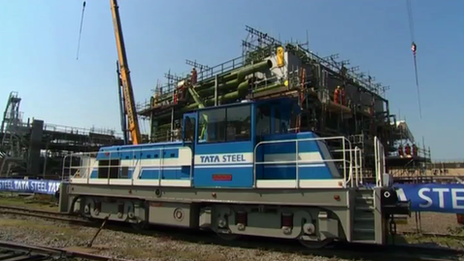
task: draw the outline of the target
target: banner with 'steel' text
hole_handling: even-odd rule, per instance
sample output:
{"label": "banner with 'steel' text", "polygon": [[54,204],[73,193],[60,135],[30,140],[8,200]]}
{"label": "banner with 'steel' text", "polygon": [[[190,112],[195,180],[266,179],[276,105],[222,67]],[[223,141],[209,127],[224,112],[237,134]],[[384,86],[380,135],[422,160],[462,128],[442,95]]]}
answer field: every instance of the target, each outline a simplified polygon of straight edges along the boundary
{"label": "banner with 'steel' text", "polygon": [[46,194],[54,195],[59,188],[61,183],[60,181],[52,180],[29,180],[7,179],[0,179],[0,191],[7,191],[23,193],[27,193]]}
{"label": "banner with 'steel' text", "polygon": [[411,200],[411,211],[416,212],[430,212],[453,213],[460,213],[464,214],[464,185],[460,184],[395,184],[394,186],[397,190],[397,194],[400,200]]}

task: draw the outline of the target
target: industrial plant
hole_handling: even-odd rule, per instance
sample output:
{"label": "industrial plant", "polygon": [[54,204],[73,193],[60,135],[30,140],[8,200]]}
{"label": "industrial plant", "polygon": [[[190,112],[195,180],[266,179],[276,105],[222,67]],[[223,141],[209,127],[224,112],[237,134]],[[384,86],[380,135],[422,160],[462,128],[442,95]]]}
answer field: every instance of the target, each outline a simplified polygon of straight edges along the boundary
{"label": "industrial plant", "polygon": [[62,173],[63,160],[66,155],[72,152],[85,152],[98,150],[101,146],[123,144],[122,137],[118,136],[114,130],[108,130],[92,128],[88,129],[57,125],[44,123],[44,120],[34,119],[23,120],[23,114],[20,110],[21,98],[17,92],[11,92],[7,100],[0,129],[0,178],[36,178],[61,179]]}
{"label": "industrial plant", "polygon": [[[254,100],[274,99],[278,97],[289,97],[296,98],[295,106],[301,111],[298,115],[280,115],[280,111],[260,110],[260,117],[289,132],[298,132],[311,131],[322,137],[335,136],[348,136],[351,143],[362,151],[365,176],[372,176],[374,137],[378,137],[387,151],[386,164],[395,176],[404,176],[412,171],[404,172],[405,166],[414,167],[415,171],[420,168],[425,169],[425,163],[430,162],[430,151],[424,147],[420,148],[415,144],[414,138],[405,121],[400,121],[391,113],[388,100],[384,96],[389,87],[375,81],[375,77],[359,71],[359,66],[349,67],[350,60],[338,60],[339,54],[322,57],[309,50],[306,43],[290,42],[282,42],[265,33],[246,25],[247,38],[242,41],[242,52],[240,56],[214,66],[205,66],[189,60],[185,61],[194,68],[186,75],[165,74],[167,82],[156,87],[149,103],[138,109],[138,114],[149,119],[151,128],[150,142],[181,140],[180,130],[184,113],[201,108]],[[333,154],[343,144],[332,144]],[[262,129],[263,133],[270,130]]]}
{"label": "industrial plant", "polygon": [[[406,179],[415,179],[430,172],[430,149],[418,146],[405,120],[399,120],[391,113],[385,92],[390,88],[375,81],[375,77],[360,71],[358,66],[350,66],[350,60],[339,60],[339,53],[323,57],[309,50],[307,43],[293,42],[283,42],[250,26],[246,26],[246,37],[242,42],[242,53],[237,57],[214,66],[209,66],[186,60],[187,64],[192,67],[191,72],[184,74],[165,73],[166,83],[157,85],[148,103],[132,107],[142,119],[149,120],[150,130],[147,135],[129,131],[139,124],[137,117],[130,119],[126,104],[127,97],[134,100],[134,93],[124,93],[121,80],[124,70],[118,71],[122,135],[117,135],[114,130],[85,129],[47,124],[37,119],[23,121],[19,109],[21,98],[13,91],[8,98],[2,121],[0,136],[0,177],[21,176],[59,177],[64,154],[75,152],[97,151],[101,146],[182,140],[182,119],[184,114],[200,108],[258,100],[268,100],[284,97],[295,98],[294,107],[300,112],[293,115],[283,115],[287,112],[262,108],[257,112],[262,121],[271,121],[276,130],[292,133],[310,131],[322,137],[343,136],[348,138],[353,146],[360,150],[363,176],[370,179],[374,170],[374,137],[378,138],[386,149],[386,166],[392,175]],[[331,152],[335,155],[344,145],[333,142]],[[269,134],[270,130],[258,127],[260,133]],[[236,126],[237,135],[241,126]],[[135,126],[130,126],[135,119]]]}

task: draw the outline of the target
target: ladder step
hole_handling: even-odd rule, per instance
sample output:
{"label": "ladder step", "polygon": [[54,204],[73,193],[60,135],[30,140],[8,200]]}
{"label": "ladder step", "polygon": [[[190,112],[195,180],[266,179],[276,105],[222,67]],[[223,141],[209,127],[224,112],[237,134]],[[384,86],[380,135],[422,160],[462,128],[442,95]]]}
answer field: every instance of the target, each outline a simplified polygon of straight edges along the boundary
{"label": "ladder step", "polygon": [[373,200],[374,198],[373,196],[367,195],[364,195],[360,196],[356,196],[356,199],[359,200],[367,200],[365,199]]}
{"label": "ladder step", "polygon": [[374,207],[372,206],[357,206],[356,205],[355,210],[374,210]]}

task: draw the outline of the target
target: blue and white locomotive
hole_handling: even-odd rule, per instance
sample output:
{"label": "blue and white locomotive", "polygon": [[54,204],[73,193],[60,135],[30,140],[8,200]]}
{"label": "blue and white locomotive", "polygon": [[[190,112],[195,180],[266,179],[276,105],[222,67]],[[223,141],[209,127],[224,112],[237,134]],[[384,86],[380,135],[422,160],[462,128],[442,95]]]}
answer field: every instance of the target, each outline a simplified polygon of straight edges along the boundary
{"label": "blue and white locomotive", "polygon": [[184,114],[183,119],[182,139],[178,141],[137,145],[103,147],[97,153],[69,155],[62,172],[68,181],[63,183],[61,191],[60,208],[62,212],[77,212],[94,219],[104,218],[110,215],[110,220],[129,222],[140,227],[149,224],[169,225],[193,228],[208,228],[225,238],[247,235],[295,239],[307,246],[322,246],[334,240],[380,244],[386,243],[388,232],[386,224],[391,215],[409,213],[409,203],[399,201],[394,190],[383,182],[382,146],[376,142],[376,186],[368,188],[362,185],[360,150],[352,147],[350,142],[344,137],[319,137],[311,132],[289,133],[290,122],[299,111],[292,99],[282,98],[273,100],[246,102],[202,109]]}

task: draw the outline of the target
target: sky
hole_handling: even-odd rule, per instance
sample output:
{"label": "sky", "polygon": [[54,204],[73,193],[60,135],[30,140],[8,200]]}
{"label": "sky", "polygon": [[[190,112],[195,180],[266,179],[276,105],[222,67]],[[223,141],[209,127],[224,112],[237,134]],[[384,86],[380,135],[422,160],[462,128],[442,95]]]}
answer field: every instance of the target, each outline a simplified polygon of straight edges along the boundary
{"label": "sky", "polygon": [[[464,159],[464,0],[411,0],[414,20],[414,39],[417,44],[417,53],[422,113],[420,118],[411,47],[411,37],[408,20],[406,0],[349,0],[291,0],[285,1],[271,0],[194,0],[119,0],[120,14],[136,102],[148,101],[158,80],[164,80],[165,72],[185,72],[190,69],[184,59],[195,60],[200,63],[212,66],[241,55],[241,40],[247,36],[244,26],[248,25],[284,40],[305,40],[308,31],[310,49],[324,56],[336,53],[344,60],[349,59],[352,66],[359,66],[361,71],[369,72],[378,81],[390,87],[386,95],[390,102],[390,111],[406,120],[417,140],[424,138],[426,146],[430,146],[434,160],[447,160]],[[117,54],[109,0],[87,0],[78,60],[76,56],[83,0],[51,0],[43,1],[21,0],[0,0],[0,80],[0,110],[4,109],[10,91],[17,91],[22,99],[21,110],[25,117],[43,119],[47,123],[70,126],[108,128],[120,131],[120,125],[116,70]],[[148,127],[141,130],[147,134]]]}

